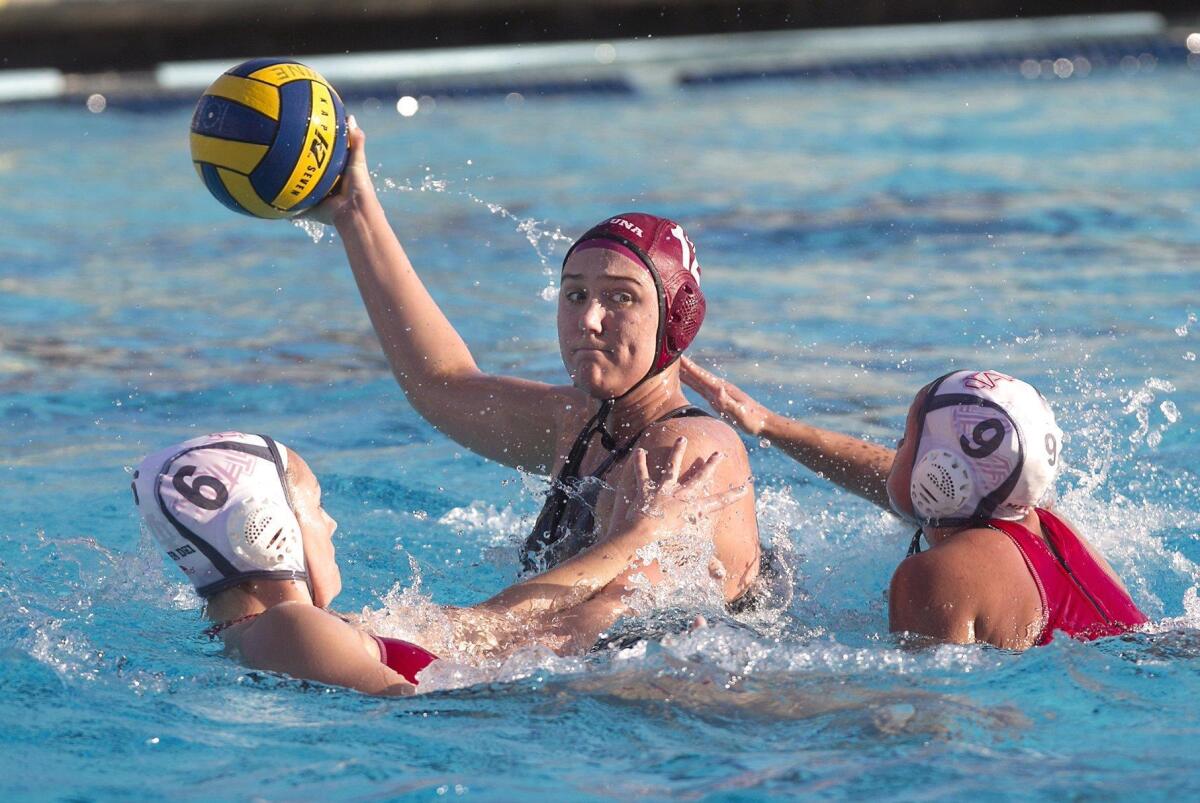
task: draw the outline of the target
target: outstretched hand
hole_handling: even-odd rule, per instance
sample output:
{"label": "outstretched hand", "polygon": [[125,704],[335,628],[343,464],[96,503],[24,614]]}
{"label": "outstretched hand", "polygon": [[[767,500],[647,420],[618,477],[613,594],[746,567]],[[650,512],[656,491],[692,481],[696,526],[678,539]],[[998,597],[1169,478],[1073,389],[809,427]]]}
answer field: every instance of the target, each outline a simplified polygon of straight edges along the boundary
{"label": "outstretched hand", "polygon": [[365,133],[358,126],[355,118],[352,114],[347,120],[349,147],[347,161],[343,173],[334,190],[326,199],[306,213],[307,217],[326,224],[336,224],[340,218],[357,208],[361,208],[364,201],[375,196],[375,191],[365,157]]}
{"label": "outstretched hand", "polygon": [[682,524],[691,523],[731,504],[744,496],[749,489],[745,485],[719,493],[711,493],[712,480],[717,468],[725,458],[724,454],[715,451],[705,460],[698,460],[686,471],[682,471],[687,445],[687,437],[680,436],[673,446],[660,481],[656,483],[651,479],[646,450],[639,448],[634,451],[630,468],[633,473],[633,480],[624,499],[619,499],[612,518],[614,531],[650,526],[659,534],[676,533]]}
{"label": "outstretched hand", "polygon": [[754,436],[762,435],[770,411],[732,383],[718,377],[699,366],[687,357],[682,357],[680,361],[682,381],[703,396],[718,414],[748,434]]}

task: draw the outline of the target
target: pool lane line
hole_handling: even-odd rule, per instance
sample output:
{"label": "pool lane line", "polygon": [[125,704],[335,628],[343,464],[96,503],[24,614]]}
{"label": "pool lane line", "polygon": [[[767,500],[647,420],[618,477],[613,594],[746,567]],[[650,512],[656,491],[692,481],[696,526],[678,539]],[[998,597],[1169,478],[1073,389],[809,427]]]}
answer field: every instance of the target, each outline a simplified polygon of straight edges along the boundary
{"label": "pool lane line", "polygon": [[[836,77],[873,78],[916,76],[937,72],[1004,67],[1030,59],[1059,58],[1087,51],[1100,53],[1097,66],[1131,53],[1187,54],[1169,38],[1165,18],[1153,12],[1103,15],[786,31],[458,48],[425,51],[301,56],[300,60],[322,73],[344,97],[393,99],[405,94],[441,97],[474,97],[671,91],[677,87],[769,79]],[[151,73],[131,75],[63,75],[54,70],[0,71],[0,103],[43,100],[75,102],[101,96],[108,105],[136,111],[189,103],[237,58],[163,63]]]}

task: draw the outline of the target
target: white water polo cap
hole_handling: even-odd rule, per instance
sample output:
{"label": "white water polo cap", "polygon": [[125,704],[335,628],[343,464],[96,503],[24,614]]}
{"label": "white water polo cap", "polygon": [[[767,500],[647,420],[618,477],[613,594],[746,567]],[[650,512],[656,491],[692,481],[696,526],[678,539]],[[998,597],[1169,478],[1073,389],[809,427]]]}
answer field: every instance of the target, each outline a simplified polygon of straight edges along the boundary
{"label": "white water polo cap", "polygon": [[948,374],[930,384],[917,421],[918,442],[914,447],[910,490],[914,519],[924,527],[959,526],[990,519],[1019,520],[1048,496],[1058,471],[1062,433],[1045,398],[1029,384],[997,371],[963,371]]}
{"label": "white water polo cap", "polygon": [[227,431],[191,439],[146,457],[134,473],[132,486],[135,502],[145,524],[170,557],[188,577],[200,595],[206,598],[251,579],[290,579],[308,581],[300,527],[292,508],[286,477],[287,448],[268,437]]}

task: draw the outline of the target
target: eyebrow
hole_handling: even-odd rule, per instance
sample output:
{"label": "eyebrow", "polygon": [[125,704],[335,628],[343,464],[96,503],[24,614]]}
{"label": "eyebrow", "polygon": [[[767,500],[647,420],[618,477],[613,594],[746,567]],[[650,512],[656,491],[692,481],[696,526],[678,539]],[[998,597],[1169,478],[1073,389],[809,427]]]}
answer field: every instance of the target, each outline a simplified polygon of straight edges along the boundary
{"label": "eyebrow", "polygon": [[[604,272],[597,277],[604,280],[626,282],[640,287],[644,284],[634,277],[615,274]],[[575,273],[564,273],[560,275],[562,280],[582,280],[586,278],[583,274]]]}

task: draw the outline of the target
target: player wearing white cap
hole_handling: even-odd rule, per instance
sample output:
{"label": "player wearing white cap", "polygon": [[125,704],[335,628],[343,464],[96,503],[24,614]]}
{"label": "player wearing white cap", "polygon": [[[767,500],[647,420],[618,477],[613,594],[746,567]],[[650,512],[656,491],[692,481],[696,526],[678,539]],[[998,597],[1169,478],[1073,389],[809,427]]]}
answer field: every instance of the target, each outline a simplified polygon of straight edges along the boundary
{"label": "player wearing white cap", "polygon": [[623,501],[603,542],[471,608],[445,609],[455,627],[453,644],[437,643],[438,633],[426,633],[417,644],[368,632],[326,609],[343,585],[332,539],[337,526],[321,505],[321,487],[302,457],[268,436],[225,432],[189,439],[144,458],[133,475],[133,500],[148,530],[205,601],[205,614],[213,623],[206,634],[221,638],[228,652],[251,667],[383,695],[413,693],[420,673],[445,648],[501,653],[522,643],[536,642],[565,653],[589,650],[598,634],[594,617],[579,613],[603,587],[632,566],[646,566],[638,551],[665,536],[681,532],[684,524],[718,511],[746,496],[746,488],[709,496],[705,490],[722,459],[716,452],[681,476],[687,439],[681,437],[673,447],[662,483],[650,483],[645,450],[635,450],[630,463],[632,495]]}
{"label": "player wearing white cap", "polygon": [[[1107,562],[1070,525],[1050,510],[1054,480],[1060,465],[1062,433],[1046,400],[1031,385],[997,371],[955,371],[921,388],[909,409],[905,433],[894,451],[850,436],[817,428],[773,413],[732,384],[714,376],[684,358],[682,377],[722,414],[750,434],[766,438],[806,466],[919,526],[908,555],[892,577],[889,601],[890,628],[961,643],[982,642],[1016,650],[1049,642],[1056,631],[1082,640],[1117,634],[1146,621]],[[919,550],[922,533],[932,547],[926,553]]]}

